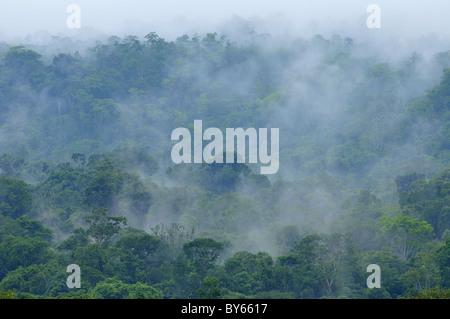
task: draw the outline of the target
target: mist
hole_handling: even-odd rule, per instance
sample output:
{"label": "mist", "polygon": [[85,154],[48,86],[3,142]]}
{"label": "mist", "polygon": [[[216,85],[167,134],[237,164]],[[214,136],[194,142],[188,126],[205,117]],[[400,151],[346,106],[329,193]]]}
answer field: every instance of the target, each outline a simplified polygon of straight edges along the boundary
{"label": "mist", "polygon": [[[81,28],[69,29],[66,24],[68,1],[20,1],[3,1],[0,16],[0,157],[0,173],[26,182],[33,196],[33,208],[28,217],[37,219],[52,230],[55,242],[62,243],[73,238],[73,231],[85,227],[84,218],[89,211],[106,208],[110,217],[126,217],[130,233],[137,230],[150,233],[161,225],[181,225],[185,232],[180,237],[211,238],[225,245],[217,263],[221,265],[238,252],[266,253],[275,261],[292,253],[301,240],[315,234],[351,233],[356,247],[367,253],[384,248],[380,218],[408,214],[431,223],[436,220],[404,203],[412,200],[400,191],[399,176],[422,176],[421,183],[434,183],[449,166],[445,99],[441,98],[450,64],[450,24],[445,12],[450,12],[449,1],[376,1],[381,9],[381,28],[368,28],[366,8],[372,1],[208,1],[76,1],[81,9]],[[203,120],[203,128],[280,128],[279,168],[276,174],[260,175],[260,164],[175,164],[171,159],[171,131],[180,127],[194,130],[194,120]],[[433,232],[435,243],[444,240],[446,224]],[[113,237],[112,246],[120,242],[121,236]]]}
{"label": "mist", "polygon": [[[90,1],[34,1],[20,0],[18,1],[2,1],[2,9],[0,15],[0,28],[2,38],[7,39],[30,37],[43,32],[51,34],[73,35],[87,33],[115,34],[121,36],[128,34],[143,36],[151,29],[170,41],[184,33],[204,33],[216,29],[237,17],[254,22],[258,33],[269,32],[276,35],[283,34],[301,34],[306,37],[316,34],[327,36],[337,33],[351,36],[362,35],[368,37],[381,34],[386,37],[395,36],[403,40],[418,39],[431,34],[447,39],[449,35],[446,13],[450,7],[446,0],[420,1],[376,1],[382,9],[382,28],[378,30],[367,30],[365,23],[368,15],[366,8],[374,2],[353,0],[333,1],[322,0],[312,3],[305,1],[235,1],[215,1],[195,0],[191,1],[169,0],[163,4],[159,1],[108,1],[104,0]],[[66,10],[71,3],[79,5],[82,10],[82,29],[76,30],[67,28],[66,21],[69,14]]]}

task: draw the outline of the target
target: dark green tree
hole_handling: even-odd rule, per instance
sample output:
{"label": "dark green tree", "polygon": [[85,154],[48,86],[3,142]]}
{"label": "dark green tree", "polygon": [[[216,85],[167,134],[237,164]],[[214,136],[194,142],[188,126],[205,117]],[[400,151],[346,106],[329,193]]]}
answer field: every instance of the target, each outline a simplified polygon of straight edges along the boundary
{"label": "dark green tree", "polygon": [[94,241],[97,244],[101,247],[104,248],[109,244],[112,237],[120,232],[125,225],[126,227],[127,219],[124,217],[112,217],[107,215],[107,209],[101,208],[92,211],[89,215],[84,218],[88,226],[87,233]]}
{"label": "dark green tree", "polygon": [[200,273],[204,274],[209,268],[213,266],[214,262],[216,261],[224,247],[222,243],[216,241],[210,238],[198,238],[183,245],[183,251],[188,259],[193,263]]}
{"label": "dark green tree", "polygon": [[222,296],[222,292],[220,288],[219,287],[219,281],[214,277],[208,277],[204,279],[203,283],[203,287],[197,290],[197,294],[200,299],[220,299]]}
{"label": "dark green tree", "polygon": [[17,180],[2,176],[0,176],[0,212],[2,215],[11,217],[15,219],[23,215],[27,215],[31,212],[32,204],[32,198],[31,193],[27,184],[21,180]]}
{"label": "dark green tree", "polygon": [[2,175],[13,178],[17,178],[23,170],[26,164],[25,159],[23,158],[13,156],[7,153],[0,155],[0,175]]}
{"label": "dark green tree", "polygon": [[[140,266],[144,271],[145,277],[148,284],[152,283],[149,272],[150,270],[149,268],[156,258],[155,254],[160,245],[160,241],[157,237],[144,233],[140,234],[132,234],[126,235],[122,237],[116,242],[115,246],[120,248],[123,252],[123,262],[128,263],[134,259],[138,259]],[[137,269],[131,270],[136,271]]]}

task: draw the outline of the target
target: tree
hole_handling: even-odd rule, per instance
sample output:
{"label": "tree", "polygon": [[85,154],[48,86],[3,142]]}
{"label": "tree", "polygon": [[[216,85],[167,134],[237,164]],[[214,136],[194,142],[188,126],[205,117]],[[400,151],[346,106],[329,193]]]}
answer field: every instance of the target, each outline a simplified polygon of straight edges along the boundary
{"label": "tree", "polygon": [[8,235],[4,236],[0,244],[0,279],[8,273],[8,272],[21,267],[25,268],[31,265],[36,264],[44,263],[51,257],[51,253],[49,250],[49,243],[43,239],[38,237],[21,237]]}
{"label": "tree", "polygon": [[89,161],[89,166],[94,168],[92,171],[93,175],[91,181],[84,191],[83,196],[83,202],[87,205],[97,209],[102,207],[109,208],[113,208],[114,200],[115,196],[117,195],[121,188],[123,180],[123,173],[115,167],[114,160],[109,157],[104,158],[102,157],[98,162],[91,157]]}
{"label": "tree", "polygon": [[35,51],[27,49],[22,46],[14,46],[6,53],[3,59],[5,70],[10,77],[21,84],[30,84],[34,88],[42,87],[44,84],[45,72],[45,68],[42,62],[40,61],[41,55]]}
{"label": "tree", "polygon": [[247,251],[239,251],[229,258],[224,263],[224,267],[226,274],[221,280],[225,283],[226,287],[235,292],[243,293],[247,295],[258,293],[256,292],[271,290],[274,286],[273,261],[272,257],[267,252],[259,252],[254,254]]}
{"label": "tree", "polygon": [[447,112],[450,108],[450,68],[445,68],[443,72],[442,78],[440,84],[436,86],[427,94],[427,98],[429,102],[430,107],[438,116],[445,112]]}
{"label": "tree", "polygon": [[424,179],[426,175],[422,174],[416,174],[415,172],[407,175],[399,176],[395,177],[395,182],[397,186],[397,190],[399,194],[401,194],[408,191],[411,184],[417,180]]}
{"label": "tree", "polygon": [[103,208],[98,208],[100,209],[95,210],[89,215],[85,217],[85,220],[88,225],[87,234],[93,238],[95,243],[104,248],[108,245],[112,237],[120,232],[123,227],[126,226],[127,222],[126,218],[121,216],[117,217],[111,217],[107,215],[107,209]]}
{"label": "tree", "polygon": [[219,287],[219,281],[214,277],[206,277],[203,282],[203,287],[205,288],[200,288],[197,290],[197,294],[200,299],[220,299],[222,295],[222,291]]}
{"label": "tree", "polygon": [[381,200],[367,190],[361,190],[358,195],[355,202],[349,205],[348,209],[342,212],[333,224],[333,226],[338,231],[351,233],[355,241],[357,241],[360,248],[364,250],[375,249],[381,248],[379,240],[377,240],[376,235],[378,229],[376,222],[378,218],[382,215],[382,207]]}
{"label": "tree", "polygon": [[5,292],[6,291],[0,290],[0,299],[15,299],[14,296],[14,295],[13,291],[9,290]]}
{"label": "tree", "polygon": [[393,251],[403,260],[407,261],[419,251],[427,241],[431,240],[433,236],[433,228],[425,221],[420,222],[419,220],[402,214],[399,214],[394,218],[387,216],[383,216],[378,219],[382,233],[388,245],[393,248]]}
{"label": "tree", "polygon": [[5,216],[9,216],[15,219],[23,215],[30,213],[32,205],[32,197],[28,187],[26,183],[22,181],[13,179],[8,177],[0,176],[0,213]]}
{"label": "tree", "polygon": [[224,246],[223,244],[214,240],[210,238],[198,238],[183,245],[183,251],[188,259],[188,260],[192,261],[199,271],[204,274],[208,268],[212,266],[218,257]]}
{"label": "tree", "polygon": [[130,168],[138,170],[143,173],[147,175],[151,175],[155,173],[158,169],[158,162],[154,158],[154,157],[148,154],[131,147],[124,147],[122,148],[118,148],[107,154],[110,156],[121,160],[127,165],[123,168]]}
{"label": "tree", "polygon": [[72,263],[79,265],[82,272],[82,286],[84,289],[88,289],[96,285],[100,281],[106,279],[112,272],[108,272],[112,267],[111,263],[108,263],[107,257],[107,253],[106,249],[102,249],[98,244],[91,244],[86,246],[76,247],[73,251],[72,255],[71,262]]}
{"label": "tree", "polygon": [[192,241],[194,234],[194,228],[190,232],[186,232],[183,225],[179,223],[173,223],[169,226],[161,223],[155,226],[150,227],[151,233],[162,241],[166,244],[165,250],[170,260],[175,260],[178,255],[183,251],[183,245],[187,242]]}
{"label": "tree", "polygon": [[420,292],[429,289],[438,285],[440,281],[441,277],[440,270],[436,262],[434,252],[432,251],[420,251],[412,260],[412,267],[406,272],[399,277],[399,280],[402,281],[409,290],[415,292]]}
{"label": "tree", "polygon": [[89,243],[89,236],[87,230],[86,230],[82,228],[77,228],[72,231],[72,235],[67,239],[62,242],[58,245],[58,249],[64,249],[71,250],[73,251],[76,247],[80,247],[87,246]]}
{"label": "tree", "polygon": [[285,254],[288,253],[295,244],[297,242],[301,239],[301,236],[297,225],[286,225],[281,227],[276,231],[275,238],[276,243],[281,254]]}
{"label": "tree", "polygon": [[311,266],[304,260],[300,260],[296,254],[290,253],[291,254],[279,256],[273,270],[273,279],[275,282],[277,290],[287,293],[289,292],[299,298],[316,298],[318,294],[317,290],[320,290],[320,284],[316,278],[312,274],[313,271]]}
{"label": "tree", "polygon": [[125,206],[125,210],[132,213],[136,216],[145,216],[151,206],[153,199],[148,187],[145,186],[139,177],[138,174],[134,173],[125,172],[122,174],[123,178],[123,183],[119,195],[117,196],[119,203]]}
{"label": "tree", "polygon": [[122,249],[124,253],[124,262],[128,262],[128,258],[132,256],[133,257],[138,259],[142,263],[147,283],[151,283],[149,275],[149,266],[151,262],[151,258],[157,250],[160,244],[160,240],[155,236],[144,233],[141,234],[132,234],[126,235],[121,238],[117,241],[116,246]]}
{"label": "tree", "polygon": [[162,299],[163,297],[163,293],[157,289],[146,284],[139,282],[128,286],[128,295],[124,298],[127,299]]}
{"label": "tree", "polygon": [[87,115],[91,135],[95,137],[101,136],[101,129],[103,129],[117,121],[120,114],[117,109],[117,105],[112,98],[107,98],[105,99],[96,99],[92,101],[90,110]]}
{"label": "tree", "polygon": [[334,298],[336,283],[341,279],[342,270],[345,263],[345,259],[351,256],[353,248],[353,244],[351,239],[350,234],[344,234],[335,233],[327,235],[310,235],[302,239],[292,250],[299,260],[305,261],[314,270],[316,275],[319,279],[325,291],[326,295],[330,298]]}
{"label": "tree", "polygon": [[84,154],[80,153],[73,153],[71,158],[74,163],[76,163],[80,162],[80,163],[83,167],[86,163],[86,158]]}
{"label": "tree", "polygon": [[[375,263],[379,266],[382,272],[382,287],[389,294],[390,298],[397,298],[403,295],[405,288],[404,282],[400,281],[398,278],[408,270],[409,266],[407,262],[399,258],[399,256],[394,254],[388,250],[385,249],[381,250],[375,250],[363,252],[361,263],[361,267],[365,272],[367,265]],[[380,294],[371,293],[368,297],[379,297],[384,295],[384,293]],[[367,279],[368,273],[364,272],[362,277],[364,281]],[[369,289],[372,290],[380,290],[378,289]]]}
{"label": "tree", "polygon": [[409,298],[412,299],[450,299],[450,289],[444,289],[438,286],[432,288],[424,290],[420,292],[415,294],[411,294]]}
{"label": "tree", "polygon": [[409,185],[408,189],[400,194],[399,202],[402,208],[404,214],[424,220],[428,222],[432,226],[436,236],[440,237],[445,231],[445,230],[450,228],[450,211],[449,207],[450,203],[450,170],[445,170],[435,175],[431,180],[420,179],[413,182]]}
{"label": "tree", "polygon": [[96,285],[92,290],[92,294],[95,299],[124,299],[128,294],[127,284],[124,283],[120,280],[113,278],[108,278],[96,284]]}
{"label": "tree", "polygon": [[7,153],[0,155],[0,174],[9,177],[13,178],[17,178],[19,176],[26,164],[24,158],[18,157],[13,156]]}
{"label": "tree", "polygon": [[123,283],[122,281],[114,278],[108,278],[103,281],[99,282],[92,290],[92,294],[94,298],[101,299],[162,299],[163,295],[160,291],[154,288],[142,283],[130,284]]}
{"label": "tree", "polygon": [[81,70],[80,65],[80,58],[79,54],[71,55],[73,54],[60,53],[53,58],[52,64],[51,68],[57,77],[62,79],[79,74]]}
{"label": "tree", "polygon": [[[49,296],[52,291],[60,290],[67,292],[68,288],[65,284],[65,278],[68,278],[64,273],[64,267],[60,265],[54,260],[51,260],[46,263],[36,265],[36,264],[26,267],[21,267],[9,272],[5,278],[0,282],[0,290],[10,290],[20,294],[27,293],[38,296]],[[58,287],[63,285],[62,289]]]}
{"label": "tree", "polygon": [[440,285],[445,288],[450,289],[450,236],[448,239],[447,237],[445,244],[441,246],[436,249],[436,262],[440,270],[441,276],[441,281]]}
{"label": "tree", "polygon": [[50,242],[52,238],[52,231],[44,226],[39,220],[33,220],[27,219],[22,216],[17,219],[8,221],[2,230],[1,226],[0,228],[2,231],[0,235],[0,240],[5,235],[10,235],[22,237],[38,237]]}

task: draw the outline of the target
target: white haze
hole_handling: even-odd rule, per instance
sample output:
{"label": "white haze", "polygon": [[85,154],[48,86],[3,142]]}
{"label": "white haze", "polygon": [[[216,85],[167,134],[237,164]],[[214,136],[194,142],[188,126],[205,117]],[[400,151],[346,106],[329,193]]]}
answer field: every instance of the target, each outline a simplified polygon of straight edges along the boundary
{"label": "white haze", "polygon": [[[53,51],[65,52],[82,48],[113,35],[121,36],[134,35],[142,37],[152,31],[169,41],[186,34],[213,32],[226,35],[233,41],[245,41],[245,35],[270,33],[272,41],[286,41],[289,48],[292,39],[301,38],[308,40],[316,34],[320,34],[329,40],[334,34],[355,39],[361,52],[352,52],[352,57],[378,55],[377,60],[397,63],[416,50],[424,57],[426,69],[422,78],[427,82],[420,88],[429,88],[439,80],[440,73],[430,75],[429,62],[431,55],[448,50],[450,42],[450,30],[449,26],[450,0],[414,1],[348,0],[343,1],[321,0],[317,1],[255,0],[246,1],[228,0],[175,0],[157,1],[131,0],[127,1],[99,0],[22,0],[10,1],[0,0],[0,42],[42,45],[37,51],[43,55],[43,59],[52,57]],[[295,113],[295,107],[302,101],[314,101],[315,111],[340,124],[338,116],[343,107],[342,93],[330,69],[330,73],[324,72],[317,80],[328,89],[327,94],[314,91],[304,78],[291,82],[285,110],[272,119],[276,123],[282,122],[293,129],[300,124],[295,121],[301,117]],[[309,223],[320,225],[320,231],[326,231],[329,221],[334,217],[335,209],[329,205],[334,199],[327,200],[326,186],[314,185],[312,190],[295,212],[287,211],[277,218],[277,223],[303,226],[303,219],[318,219]],[[239,249],[264,250],[276,254],[272,239],[266,235],[272,230],[252,227],[238,231],[248,236]],[[294,68],[284,75],[288,78],[297,71],[307,75],[310,68],[314,67],[321,58],[314,52],[308,52],[299,58]],[[370,29],[366,27],[367,5],[377,3],[381,8],[381,29]],[[67,6],[74,3],[81,7],[81,29],[67,29],[66,20],[69,15],[66,11]],[[18,126],[29,121],[26,112],[21,110],[9,118],[9,127]],[[301,203],[294,192],[280,193],[279,205]],[[161,212],[157,221],[139,221],[148,231],[148,225],[173,222],[170,218],[163,221]],[[120,103],[121,112],[127,118],[136,118],[126,103]],[[417,150],[402,149],[395,159],[413,156]],[[390,173],[392,164],[381,162],[378,166],[385,166],[388,171],[385,175],[390,178],[399,172]],[[254,80],[248,73],[240,85],[245,95],[246,80]],[[284,173],[283,178],[288,179],[291,167],[281,167]],[[361,77],[360,70],[354,70],[352,81]],[[150,209],[164,211],[163,202]],[[58,47],[44,45],[55,42],[55,37],[59,37]],[[317,142],[323,143],[329,136],[318,136]],[[0,131],[0,141],[7,135],[7,131]],[[132,122],[138,127],[143,127],[146,123]],[[156,136],[162,136],[160,131],[151,132]],[[235,72],[236,79],[244,73]],[[78,46],[78,41],[85,42],[82,47]],[[404,96],[400,97],[406,100],[412,96]],[[274,43],[268,41],[268,46]]]}
{"label": "white haze", "polygon": [[[271,33],[301,33],[303,37],[318,33],[326,36],[330,33],[346,33],[350,36],[364,34],[369,37],[374,36],[375,32],[389,36],[398,36],[403,40],[423,37],[433,33],[444,38],[449,37],[448,16],[450,9],[450,2],[445,0],[432,0],[428,1],[406,0],[393,1],[385,0],[343,0],[339,1],[323,0],[314,1],[272,0],[248,0],[244,1],[232,0],[167,0],[163,1],[147,0],[41,0],[37,1],[27,0],[0,0],[0,39],[7,40],[26,37],[41,32],[47,32],[52,35],[73,35],[79,33],[90,35],[101,33],[121,35],[125,33],[141,36],[150,30],[155,31],[165,38],[176,37],[181,33],[202,32],[216,28],[234,16],[252,20],[256,22],[262,19],[274,22],[260,27]],[[368,30],[365,23],[368,15],[365,8],[373,2],[381,7],[382,28],[378,30]],[[69,4],[78,4],[81,9],[81,30],[67,29],[66,22],[69,15],[66,11]]]}

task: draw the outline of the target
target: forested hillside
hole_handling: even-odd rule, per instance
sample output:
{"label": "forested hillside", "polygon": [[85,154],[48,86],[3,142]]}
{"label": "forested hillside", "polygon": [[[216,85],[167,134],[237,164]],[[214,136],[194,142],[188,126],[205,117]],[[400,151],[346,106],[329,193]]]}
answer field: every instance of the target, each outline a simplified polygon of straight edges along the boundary
{"label": "forested hillside", "polygon": [[[72,43],[66,51],[53,44],[20,46],[0,43],[0,298],[450,298],[450,51],[426,55],[409,51],[389,60],[379,49],[347,37],[278,38],[258,33],[244,38],[231,38],[217,33],[183,35],[172,41],[151,33],[143,38],[113,36],[88,48]],[[236,163],[173,164],[171,133],[177,127],[193,128],[194,120],[202,119],[204,128],[280,128],[280,169],[275,175],[259,175],[258,164]],[[367,265],[378,264],[382,273],[381,288],[367,289]],[[66,267],[75,263],[81,268],[81,288],[68,289]]]}

